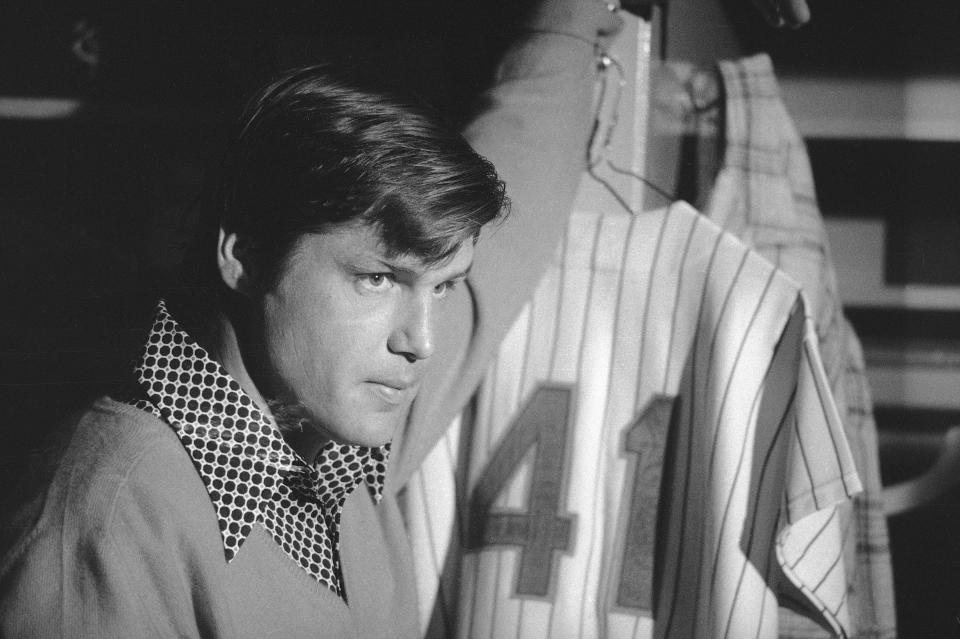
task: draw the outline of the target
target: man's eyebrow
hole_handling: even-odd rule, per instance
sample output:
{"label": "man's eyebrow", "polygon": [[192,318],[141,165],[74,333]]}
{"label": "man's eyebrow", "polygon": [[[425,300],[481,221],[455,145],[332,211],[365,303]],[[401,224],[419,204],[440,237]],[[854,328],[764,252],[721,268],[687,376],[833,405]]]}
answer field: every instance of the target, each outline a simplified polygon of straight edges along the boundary
{"label": "man's eyebrow", "polygon": [[464,269],[455,274],[448,278],[448,280],[465,279],[469,274],[472,268],[472,263]]}
{"label": "man's eyebrow", "polygon": [[[420,276],[433,268],[429,266],[422,266],[415,267],[403,266],[387,260],[381,259],[380,262],[386,268],[399,274],[407,276]],[[473,264],[472,262],[463,269],[444,279],[449,280],[453,280],[462,279],[467,278],[472,268]]]}

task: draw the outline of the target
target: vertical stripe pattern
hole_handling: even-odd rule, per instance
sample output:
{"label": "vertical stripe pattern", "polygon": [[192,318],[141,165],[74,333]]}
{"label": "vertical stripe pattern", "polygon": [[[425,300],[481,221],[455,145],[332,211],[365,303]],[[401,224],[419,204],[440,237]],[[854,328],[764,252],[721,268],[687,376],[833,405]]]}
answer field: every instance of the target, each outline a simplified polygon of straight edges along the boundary
{"label": "vertical stripe pattern", "polygon": [[[786,580],[828,623],[843,624],[843,606],[833,589],[843,570],[838,539],[818,534],[836,504],[860,488],[817,353],[812,328],[796,285],[761,257],[686,204],[640,215],[575,213],[555,261],[489,367],[471,418],[455,425],[411,482],[405,496],[422,602],[421,619],[436,635],[492,639],[507,637],[637,638],[658,637],[775,637],[777,625],[776,584]],[[547,483],[535,473],[537,445],[513,455],[522,461],[496,472],[509,474],[487,512],[477,509],[472,491],[489,477],[491,459],[503,459],[499,445],[512,429],[528,428],[539,388],[571,388],[569,423],[535,424],[539,428],[568,428],[562,475]],[[547,593],[523,594],[518,575],[527,545],[539,543],[537,518],[525,517],[532,495],[544,490],[560,497],[557,512],[546,517],[570,519],[572,531],[565,547],[551,551]],[[465,538],[456,521],[470,527],[490,515],[514,514],[519,523],[509,542],[499,537],[469,548],[453,563],[445,555]],[[442,570],[457,570],[459,593],[442,592]],[[466,451],[457,464],[449,450]]]}
{"label": "vertical stripe pattern", "polygon": [[[805,147],[783,103],[769,56],[761,55],[720,63],[710,95],[723,94],[723,134],[715,138],[725,141],[721,166],[701,166],[701,172],[717,177],[704,209],[709,218],[737,235],[802,285],[818,338],[816,342],[865,491],[841,508],[836,525],[843,530],[845,573],[853,637],[881,639],[895,636],[894,594],[886,521],[882,506],[876,430],[860,344],[842,310],[833,261],[823,220],[818,208],[813,176]],[[786,610],[781,612],[780,635],[789,639],[810,639],[829,636],[823,628]]]}

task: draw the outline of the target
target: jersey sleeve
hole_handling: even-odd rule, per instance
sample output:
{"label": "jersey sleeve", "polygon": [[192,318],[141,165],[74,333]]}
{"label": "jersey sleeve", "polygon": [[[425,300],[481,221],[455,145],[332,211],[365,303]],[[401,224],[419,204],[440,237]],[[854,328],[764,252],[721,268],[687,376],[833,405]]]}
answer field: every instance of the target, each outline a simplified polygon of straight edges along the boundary
{"label": "jersey sleeve", "polygon": [[[850,630],[842,539],[836,508],[862,489],[816,345],[817,340],[806,302],[795,283],[779,271],[768,271],[766,260],[749,251],[745,265],[758,274],[768,273],[762,287],[753,287],[763,301],[750,316],[706,332],[711,347],[694,350],[681,386],[681,408],[674,451],[667,455],[665,474],[673,477],[663,485],[667,524],[658,561],[664,566],[654,636],[769,637],[777,635],[777,602],[791,607],[842,637]],[[757,377],[742,365],[748,361],[756,366]],[[745,308],[742,294],[736,305]]]}
{"label": "jersey sleeve", "polygon": [[[493,163],[505,185],[512,206],[506,221],[485,230],[477,245],[475,262],[468,283],[468,293],[453,298],[437,329],[437,350],[403,435],[395,441],[389,486],[402,487],[470,397],[506,331],[532,293],[555,250],[563,233],[584,165],[593,116],[593,91],[597,73],[596,51],[588,38],[547,32],[529,32],[506,53],[499,66],[493,87],[481,97],[481,109],[463,133],[474,148]],[[609,14],[602,3],[582,3],[592,11]],[[604,18],[595,16],[591,19],[599,25]]]}
{"label": "jersey sleeve", "polygon": [[841,523],[836,506],[863,491],[836,406],[832,401],[827,377],[819,353],[817,336],[811,319],[807,317],[802,343],[802,352],[798,372],[794,429],[787,460],[786,482],[780,525],[776,543],[776,553],[784,578],[779,590],[780,602],[816,620],[838,635],[850,634],[851,622],[847,597],[847,576],[844,569]]}

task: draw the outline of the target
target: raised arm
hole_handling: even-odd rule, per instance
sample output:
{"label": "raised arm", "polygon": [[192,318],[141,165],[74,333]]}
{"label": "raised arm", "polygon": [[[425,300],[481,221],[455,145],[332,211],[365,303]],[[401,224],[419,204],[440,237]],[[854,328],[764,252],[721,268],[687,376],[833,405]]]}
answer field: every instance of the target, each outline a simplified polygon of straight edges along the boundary
{"label": "raised arm", "polygon": [[485,108],[465,130],[466,137],[480,154],[491,160],[504,181],[513,204],[512,216],[500,227],[491,229],[479,243],[472,286],[477,296],[482,321],[495,324],[495,333],[507,328],[536,285],[563,232],[585,162],[588,140],[593,121],[594,93],[599,53],[619,29],[620,19],[598,0],[566,0],[544,3],[530,21],[522,39],[507,52],[498,69],[495,86],[483,96]]}
{"label": "raised arm", "polygon": [[583,168],[592,124],[599,54],[619,31],[622,23],[613,6],[596,0],[548,0],[540,4],[523,25],[518,39],[507,51],[499,64],[493,87],[483,95],[479,115],[465,128],[465,135],[477,151],[492,161],[505,184],[513,207],[507,222],[488,230],[480,240],[469,285],[471,294],[454,298],[437,330],[438,358],[415,405],[406,432],[398,443],[391,484],[401,487],[452,420],[466,404],[499,342],[537,285],[566,225]]}

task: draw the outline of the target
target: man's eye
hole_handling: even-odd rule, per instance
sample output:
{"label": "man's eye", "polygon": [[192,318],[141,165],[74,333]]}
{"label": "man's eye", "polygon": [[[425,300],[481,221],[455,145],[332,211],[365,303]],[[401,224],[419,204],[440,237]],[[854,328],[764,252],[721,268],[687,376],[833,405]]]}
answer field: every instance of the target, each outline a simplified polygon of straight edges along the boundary
{"label": "man's eye", "polygon": [[371,273],[360,276],[360,282],[367,290],[384,290],[393,285],[393,278],[392,274],[386,273]]}
{"label": "man's eye", "polygon": [[458,287],[459,281],[457,280],[450,280],[437,285],[434,289],[434,292],[437,297],[443,297],[450,293]]}

